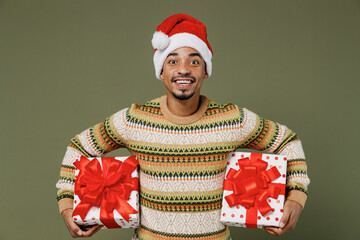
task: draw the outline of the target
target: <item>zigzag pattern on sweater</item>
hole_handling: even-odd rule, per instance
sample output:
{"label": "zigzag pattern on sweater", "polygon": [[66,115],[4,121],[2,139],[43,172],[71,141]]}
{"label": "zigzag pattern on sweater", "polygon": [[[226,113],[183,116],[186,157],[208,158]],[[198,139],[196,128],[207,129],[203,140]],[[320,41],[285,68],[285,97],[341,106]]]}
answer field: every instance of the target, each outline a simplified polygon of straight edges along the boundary
{"label": "zigzag pattern on sweater", "polygon": [[210,237],[214,240],[227,239],[229,235],[229,230],[218,222],[222,199],[222,179],[225,174],[228,153],[240,148],[248,148],[264,152],[283,153],[288,156],[287,185],[287,191],[294,189],[307,193],[307,186],[309,182],[304,156],[298,136],[285,126],[262,118],[244,108],[240,108],[232,104],[220,104],[210,101],[205,112],[201,118],[192,124],[180,125],[175,124],[166,119],[161,111],[159,98],[141,105],[135,104],[114,114],[103,121],[75,136],[70,143],[70,149],[65,156],[58,183],[58,199],[73,197],[74,168],[68,165],[75,161],[74,156],[83,155],[89,157],[102,156],[111,151],[122,147],[126,148],[139,159],[140,168],[140,201],[142,216],[142,226],[135,231],[139,239],[166,239],[170,237],[174,240],[197,239]]}

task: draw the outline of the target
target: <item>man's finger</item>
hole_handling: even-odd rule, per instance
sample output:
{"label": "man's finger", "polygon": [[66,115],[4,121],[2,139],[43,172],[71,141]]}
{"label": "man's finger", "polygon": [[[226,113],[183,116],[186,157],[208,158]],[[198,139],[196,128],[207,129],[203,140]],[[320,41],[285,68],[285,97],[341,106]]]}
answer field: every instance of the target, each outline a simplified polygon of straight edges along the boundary
{"label": "man's finger", "polygon": [[281,228],[284,228],[287,224],[288,223],[291,212],[290,208],[286,206],[284,206],[284,212],[279,224],[280,229]]}
{"label": "man's finger", "polygon": [[69,230],[71,235],[74,237],[81,237],[83,235],[83,231],[75,224],[75,226],[70,222],[65,221],[66,225]]}
{"label": "man's finger", "polygon": [[82,231],[78,225],[74,222],[72,217],[70,217],[67,222],[69,227],[70,227],[70,230],[78,236],[82,236],[84,232]]}
{"label": "man's finger", "polygon": [[88,230],[84,232],[83,233],[82,237],[89,237],[91,236],[101,229],[102,226],[98,225],[95,225],[93,226]]}
{"label": "man's finger", "polygon": [[264,227],[264,229],[268,234],[279,236],[289,231],[294,229],[297,222],[300,214],[301,212],[301,206],[300,204],[296,202],[291,200],[286,200],[288,201],[285,201],[284,209],[284,213],[280,221],[279,226],[280,227],[269,227],[271,226]]}
{"label": "man's finger", "polygon": [[263,229],[268,233],[275,236],[279,236],[278,235],[274,230],[276,228],[272,227],[264,227]]}
{"label": "man's finger", "polygon": [[80,236],[79,237],[83,235],[83,232],[79,227],[74,221],[72,217],[72,209],[65,209],[61,214],[66,225],[69,230],[71,235],[74,237]]}

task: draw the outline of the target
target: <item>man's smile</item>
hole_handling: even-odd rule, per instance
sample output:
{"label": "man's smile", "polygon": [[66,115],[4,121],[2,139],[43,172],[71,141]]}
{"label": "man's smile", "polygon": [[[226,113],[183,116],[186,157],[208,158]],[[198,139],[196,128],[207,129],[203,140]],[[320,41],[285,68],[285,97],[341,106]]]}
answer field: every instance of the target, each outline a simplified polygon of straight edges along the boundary
{"label": "man's smile", "polygon": [[196,78],[192,76],[185,77],[181,77],[177,76],[178,77],[173,77],[171,81],[173,83],[175,83],[176,87],[180,89],[186,89],[190,88],[192,84],[196,82]]}

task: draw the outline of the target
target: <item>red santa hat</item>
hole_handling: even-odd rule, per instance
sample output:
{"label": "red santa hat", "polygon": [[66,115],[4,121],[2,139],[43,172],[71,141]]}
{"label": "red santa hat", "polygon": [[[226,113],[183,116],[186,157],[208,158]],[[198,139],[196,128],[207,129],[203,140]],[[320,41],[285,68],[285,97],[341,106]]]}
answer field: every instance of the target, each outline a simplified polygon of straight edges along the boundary
{"label": "red santa hat", "polygon": [[163,66],[163,64],[169,53],[181,47],[189,47],[193,48],[199,52],[205,61],[207,74],[210,76],[212,71],[212,63],[211,61],[213,53],[211,48],[207,40],[206,26],[195,18],[185,14],[177,14],[167,18],[157,27],[152,39],[152,46],[154,47],[155,51],[153,59],[155,68],[156,77],[161,80],[160,76]]}

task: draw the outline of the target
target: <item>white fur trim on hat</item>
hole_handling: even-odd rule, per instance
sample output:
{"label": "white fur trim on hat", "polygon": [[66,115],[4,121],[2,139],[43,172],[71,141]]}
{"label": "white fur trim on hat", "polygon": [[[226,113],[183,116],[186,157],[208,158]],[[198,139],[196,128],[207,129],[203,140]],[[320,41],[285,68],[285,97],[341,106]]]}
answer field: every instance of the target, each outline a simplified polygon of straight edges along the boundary
{"label": "white fur trim on hat", "polygon": [[[199,52],[203,58],[206,64],[206,70],[208,75],[210,76],[212,71],[212,64],[211,60],[212,58],[212,54],[205,42],[198,37],[192,34],[186,33],[179,33],[173,35],[169,38],[170,42],[167,47],[162,50],[158,49],[155,53],[153,58],[155,69],[155,73],[157,78],[161,80],[160,76],[163,66],[163,64],[169,53],[179,48],[184,47],[189,47],[193,48]],[[154,46],[153,40],[152,42],[153,46]],[[154,37],[156,33],[155,31]]]}

